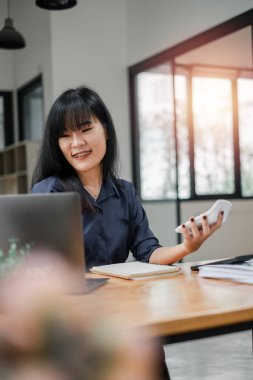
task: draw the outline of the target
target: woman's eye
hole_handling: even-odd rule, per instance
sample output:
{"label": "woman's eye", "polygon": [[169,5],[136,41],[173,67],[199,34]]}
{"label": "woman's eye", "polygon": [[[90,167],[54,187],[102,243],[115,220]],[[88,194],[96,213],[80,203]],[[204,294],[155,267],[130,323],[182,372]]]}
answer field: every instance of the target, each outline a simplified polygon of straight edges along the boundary
{"label": "woman's eye", "polygon": [[93,127],[88,127],[83,129],[82,128],[82,133],[85,133],[91,130],[92,128]]}

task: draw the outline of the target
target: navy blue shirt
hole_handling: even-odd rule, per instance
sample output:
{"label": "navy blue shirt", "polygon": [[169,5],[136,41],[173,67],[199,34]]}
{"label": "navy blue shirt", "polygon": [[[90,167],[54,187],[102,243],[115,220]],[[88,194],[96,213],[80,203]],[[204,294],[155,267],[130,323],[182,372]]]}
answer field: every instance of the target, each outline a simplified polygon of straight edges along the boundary
{"label": "navy blue shirt", "polygon": [[[133,186],[130,182],[120,179],[115,180],[109,179],[102,185],[100,193],[96,201],[87,193],[91,203],[94,207],[95,211],[86,210],[82,215],[83,229],[85,249],[85,258],[87,269],[95,265],[100,265],[124,262],[127,260],[130,250],[138,261],[148,262],[153,251],[160,246],[159,242],[150,230],[146,214],[138,198],[135,190]],[[32,189],[33,193],[63,192],[64,190],[61,183],[58,178],[52,176],[41,181],[34,185]]]}

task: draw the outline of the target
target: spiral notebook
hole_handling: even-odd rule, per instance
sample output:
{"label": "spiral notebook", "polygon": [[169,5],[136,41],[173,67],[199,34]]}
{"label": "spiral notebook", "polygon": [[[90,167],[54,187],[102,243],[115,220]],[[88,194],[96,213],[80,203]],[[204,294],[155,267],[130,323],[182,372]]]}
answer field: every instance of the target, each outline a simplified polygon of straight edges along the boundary
{"label": "spiral notebook", "polygon": [[135,261],[136,262],[119,263],[92,267],[90,270],[93,273],[122,278],[127,279],[139,279],[163,275],[175,273],[181,271],[178,267],[170,265],[163,265],[146,263]]}

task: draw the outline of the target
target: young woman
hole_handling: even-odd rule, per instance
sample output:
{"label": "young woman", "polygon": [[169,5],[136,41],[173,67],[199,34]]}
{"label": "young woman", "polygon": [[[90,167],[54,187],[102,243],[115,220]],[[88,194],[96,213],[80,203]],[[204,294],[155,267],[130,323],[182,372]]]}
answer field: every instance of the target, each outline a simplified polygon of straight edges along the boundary
{"label": "young woman", "polygon": [[193,234],[189,234],[187,228],[183,225],[183,243],[172,247],[162,247],[150,229],[146,214],[137,196],[133,186],[130,182],[117,178],[117,140],[112,118],[105,104],[96,92],[86,87],[67,90],[56,99],[49,113],[41,149],[32,182],[32,193],[75,191],[79,192],[82,200],[83,219],[83,229],[85,245],[86,264],[88,269],[94,265],[102,265],[127,261],[130,250],[138,261],[162,264],[170,264],[197,250],[208,237],[221,226],[223,216],[221,211],[215,224],[209,226],[207,217],[203,217],[202,230],[198,229],[192,217],[190,221]]}
{"label": "young woman", "polygon": [[[170,264],[197,250],[212,233],[222,225],[222,212],[218,217],[217,222],[209,227],[207,217],[203,216],[202,231],[198,230],[192,217],[190,222],[193,234],[189,234],[184,225],[184,240],[182,244],[170,247],[162,247],[150,229],[146,214],[137,196],[133,185],[129,182],[118,178],[117,171],[117,142],[115,130],[111,116],[106,106],[97,93],[87,87],[80,87],[65,92],[56,99],[49,113],[41,149],[32,182],[32,193],[76,191],[80,193],[82,204],[83,230],[85,245],[85,257],[87,268],[97,265],[126,262],[130,251],[137,260],[146,262],[162,264]],[[169,379],[163,351],[161,346],[161,379]]]}

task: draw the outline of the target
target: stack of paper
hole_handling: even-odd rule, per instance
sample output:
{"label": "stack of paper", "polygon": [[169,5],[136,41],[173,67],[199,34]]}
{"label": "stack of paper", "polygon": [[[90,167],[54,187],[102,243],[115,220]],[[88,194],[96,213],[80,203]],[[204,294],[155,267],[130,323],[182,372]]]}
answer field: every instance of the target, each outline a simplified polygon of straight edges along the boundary
{"label": "stack of paper", "polygon": [[226,264],[206,265],[199,268],[199,275],[202,277],[214,278],[227,279],[233,280],[238,282],[242,282],[246,283],[253,284],[253,258],[252,260],[246,261],[240,264]]}

